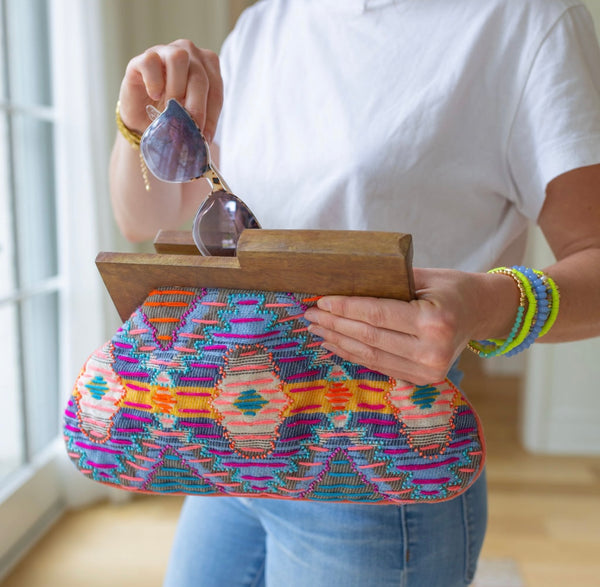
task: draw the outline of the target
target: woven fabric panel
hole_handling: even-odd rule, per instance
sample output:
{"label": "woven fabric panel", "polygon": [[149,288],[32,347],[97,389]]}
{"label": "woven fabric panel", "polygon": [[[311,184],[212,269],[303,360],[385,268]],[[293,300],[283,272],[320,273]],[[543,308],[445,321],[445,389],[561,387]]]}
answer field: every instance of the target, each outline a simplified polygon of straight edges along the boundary
{"label": "woven fabric panel", "polygon": [[321,347],[320,340],[309,333],[303,314],[318,298],[310,295],[221,289],[176,288],[153,290],[112,339],[90,356],[77,379],[65,412],[64,435],[69,456],[80,472],[97,481],[137,492],[173,494],[228,495],[386,504],[442,501],[459,495],[474,482],[483,468],[485,450],[479,420],[468,401],[449,380],[419,387],[397,380],[341,359]]}

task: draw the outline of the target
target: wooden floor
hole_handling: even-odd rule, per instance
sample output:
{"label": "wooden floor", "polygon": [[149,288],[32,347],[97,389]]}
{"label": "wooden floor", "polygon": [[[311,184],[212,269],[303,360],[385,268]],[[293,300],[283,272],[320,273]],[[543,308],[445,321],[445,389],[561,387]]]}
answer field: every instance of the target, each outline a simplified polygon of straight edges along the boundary
{"label": "wooden floor", "polygon": [[[482,558],[492,564],[506,559],[515,564],[526,587],[600,587],[600,459],[540,457],[527,454],[518,444],[519,384],[517,379],[501,378],[491,379],[483,376],[475,359],[467,357],[464,366],[468,373],[465,389],[483,419],[488,444],[489,526]],[[102,504],[65,515],[3,583],[3,587],[119,587],[160,586],[182,499],[165,497],[137,497],[123,504]],[[495,583],[493,587],[507,587],[516,583]]]}

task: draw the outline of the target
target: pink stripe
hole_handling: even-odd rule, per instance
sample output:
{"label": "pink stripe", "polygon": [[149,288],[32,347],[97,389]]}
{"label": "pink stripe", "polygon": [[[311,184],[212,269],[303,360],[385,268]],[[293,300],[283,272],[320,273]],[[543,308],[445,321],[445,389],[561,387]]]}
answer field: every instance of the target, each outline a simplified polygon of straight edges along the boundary
{"label": "pink stripe", "polygon": [[65,415],[69,416],[67,417],[75,418],[77,417],[76,414],[68,410],[65,410]]}
{"label": "pink stripe", "polygon": [[298,408],[291,410],[291,413],[298,413],[314,409],[320,408],[323,406],[320,404],[316,405],[315,403],[315,405],[303,406],[305,407]]}
{"label": "pink stripe", "polygon": [[135,416],[135,415],[124,412],[122,415],[123,417],[137,421],[145,423],[149,423],[152,422],[152,418],[146,418]]}
{"label": "pink stripe", "polygon": [[287,427],[293,427],[303,425],[311,425],[318,424],[322,421],[319,419],[305,419],[301,420],[298,420],[294,422],[287,423]]}
{"label": "pink stripe", "polygon": [[280,329],[275,331],[272,331],[261,334],[253,334],[231,333],[213,333],[213,336],[221,338],[226,338],[230,339],[237,338],[248,339],[252,340],[261,339],[278,335],[280,333]]}
{"label": "pink stripe", "polygon": [[211,395],[210,393],[200,392],[176,392],[176,395],[180,396],[197,397],[210,397]]}
{"label": "pink stripe", "polygon": [[152,469],[145,467],[144,467],[133,462],[129,461],[128,460],[128,464],[134,468],[140,470],[145,471],[149,471]]}
{"label": "pink stripe", "polygon": [[372,424],[386,426],[390,426],[395,425],[395,422],[393,421],[382,419],[369,418],[366,418],[362,419],[358,419],[358,423],[361,424]]}
{"label": "pink stripe", "polygon": [[235,387],[251,385],[256,386],[256,385],[273,383],[274,379],[272,378],[264,378],[261,379],[242,381],[227,383],[225,387]]}
{"label": "pink stripe", "polygon": [[303,361],[307,360],[307,357],[291,357],[287,358],[282,358],[278,360],[282,363],[287,363],[294,362]]}
{"label": "pink stripe", "polygon": [[143,482],[145,478],[141,478],[133,477],[126,475],[122,474],[118,476],[120,477],[119,478],[134,482]]}
{"label": "pink stripe", "polygon": [[153,365],[158,365],[172,367],[180,367],[181,363],[176,362],[159,360],[154,358],[152,358],[149,362]]}
{"label": "pink stripe", "polygon": [[148,378],[151,376],[147,373],[141,372],[135,372],[119,371],[118,374],[122,377],[135,377]]}
{"label": "pink stripe", "polygon": [[247,299],[249,300],[240,300],[236,303],[239,305],[255,305],[259,304],[259,301],[257,300],[253,300]]}
{"label": "pink stripe", "polygon": [[289,342],[291,343],[280,344],[282,345],[277,345],[273,347],[274,350],[278,350],[290,348],[295,347],[299,345],[299,343],[295,342]]}
{"label": "pink stripe", "polygon": [[312,438],[312,434],[304,434],[306,435],[301,435],[284,439],[280,438],[280,442],[290,442],[307,439]]}
{"label": "pink stripe", "polygon": [[265,318],[237,318],[233,319],[230,319],[229,322],[234,323],[244,323],[259,322],[263,322]]}
{"label": "pink stripe", "polygon": [[450,411],[445,411],[443,412],[439,412],[428,414],[418,415],[420,414],[404,415],[401,417],[405,420],[414,419],[422,419],[431,418],[452,414],[452,412]]}
{"label": "pink stripe", "polygon": [[117,358],[126,362],[133,363],[138,363],[140,362],[136,359],[131,357],[120,355],[118,355]]}
{"label": "pink stripe", "polygon": [[266,463],[262,463],[250,462],[244,461],[246,462],[224,462],[223,465],[227,467],[237,467],[241,468],[243,467],[247,468],[251,467],[266,468],[274,468],[287,467],[289,463],[282,462]]}
{"label": "pink stripe", "polygon": [[309,371],[297,374],[291,375],[286,378],[289,380],[298,379],[320,374],[318,370],[312,370],[314,371]]}
{"label": "pink stripe", "polygon": [[[179,352],[196,353],[196,349],[192,348],[183,347],[179,346],[177,346],[173,349]],[[172,363],[173,366],[178,366],[178,364],[176,363]]]}
{"label": "pink stripe", "polygon": [[103,452],[116,455],[123,454],[122,451],[114,450],[99,446],[95,445],[92,445],[81,442],[75,442],[76,446],[78,446],[85,449],[97,450]]}
{"label": "pink stripe", "polygon": [[362,368],[357,370],[357,374],[361,374],[368,373],[377,375],[381,375],[381,373],[376,371],[371,370],[366,368]]}
{"label": "pink stripe", "polygon": [[135,335],[145,333],[149,332],[148,331],[148,329],[132,329],[134,330],[130,330],[129,333],[131,335]]}
{"label": "pink stripe", "polygon": [[323,389],[326,387],[322,385],[318,385],[320,386],[315,386],[296,388],[291,388],[288,390],[292,393],[297,393],[309,391],[314,391],[318,390]]}
{"label": "pink stripe", "polygon": [[197,428],[212,428],[214,424],[206,423],[195,422],[185,421],[180,421],[181,426],[187,426]]}
{"label": "pink stripe", "polygon": [[238,421],[231,421],[227,423],[227,426],[250,426],[265,425],[269,425],[276,424],[278,420],[257,420],[252,422]]}
{"label": "pink stripe", "polygon": [[357,407],[361,407],[363,408],[377,410],[384,409],[386,406],[383,404],[376,404],[361,403],[357,404]]}
{"label": "pink stripe", "polygon": [[197,381],[212,382],[214,378],[210,377],[187,377],[181,376],[179,381]]}
{"label": "pink stripe", "polygon": [[133,345],[117,342],[113,342],[113,345],[119,348],[129,349],[133,348]]}
{"label": "pink stripe", "polygon": [[228,369],[229,372],[249,371],[258,370],[267,370],[271,367],[268,363],[263,365],[244,365],[231,368]]}
{"label": "pink stripe", "polygon": [[445,460],[437,462],[428,463],[417,465],[398,465],[397,468],[401,470],[412,471],[417,471],[438,468],[461,460],[457,457],[452,457]]}
{"label": "pink stripe", "polygon": [[369,386],[365,384],[359,384],[358,387],[365,390],[370,391],[381,392],[385,390],[382,388],[375,387]]}
{"label": "pink stripe", "polygon": [[411,433],[413,435],[419,435],[432,434],[441,432],[445,432],[447,430],[446,426],[441,426],[439,427],[430,429],[418,430],[412,430]]}
{"label": "pink stripe", "polygon": [[128,383],[125,386],[131,389],[139,391],[147,392],[150,390],[148,389],[134,384]]}
{"label": "pink stripe", "polygon": [[295,449],[295,450],[284,452],[272,453],[273,458],[274,457],[283,457],[283,458],[295,455],[299,452],[299,449]]}
{"label": "pink stripe", "polygon": [[206,346],[205,345],[204,350],[226,350],[228,347],[225,345],[211,345],[210,346]]}
{"label": "pink stripe", "polygon": [[82,431],[78,428],[76,428],[67,424],[66,423],[64,427],[68,430],[74,432],[80,432]]}
{"label": "pink stripe", "polygon": [[188,364],[192,367],[199,368],[215,369],[219,369],[219,365],[213,364],[208,364],[192,362]]}
{"label": "pink stripe", "polygon": [[96,463],[92,461],[88,460],[87,463],[92,466],[96,468],[105,469],[113,469],[118,467],[118,465],[116,464],[110,464]]}
{"label": "pink stripe", "polygon": [[115,410],[114,409],[109,407],[104,406],[94,403],[86,401],[80,401],[81,405],[85,407],[89,407],[96,410],[103,412],[107,412],[111,413]]}
{"label": "pink stripe", "polygon": [[136,403],[132,402],[124,402],[124,405],[131,407],[145,409],[152,409],[152,406],[147,404]]}

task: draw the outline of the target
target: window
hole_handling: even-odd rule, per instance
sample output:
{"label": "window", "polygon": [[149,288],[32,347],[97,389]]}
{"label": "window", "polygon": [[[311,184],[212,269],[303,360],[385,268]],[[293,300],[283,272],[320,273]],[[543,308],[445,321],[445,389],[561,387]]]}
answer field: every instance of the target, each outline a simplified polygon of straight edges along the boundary
{"label": "window", "polygon": [[51,442],[58,435],[58,386],[60,302],[63,286],[59,269],[54,166],[54,115],[51,84],[51,50],[48,32],[48,9],[45,1],[2,0],[0,5],[1,43],[0,164],[0,323],[4,334],[0,342],[3,367],[0,379],[0,395],[3,407],[3,425],[0,429],[0,485]]}
{"label": "window", "polygon": [[113,129],[103,112],[104,93],[101,0],[0,0],[0,327],[0,405],[3,417],[0,423],[0,528],[10,528],[10,532],[0,532],[0,578],[64,510],[66,502],[86,480],[68,463],[61,436],[61,413],[78,371],[88,354],[104,341],[106,296],[94,265],[100,225],[107,215],[101,204],[106,201],[107,144]]}

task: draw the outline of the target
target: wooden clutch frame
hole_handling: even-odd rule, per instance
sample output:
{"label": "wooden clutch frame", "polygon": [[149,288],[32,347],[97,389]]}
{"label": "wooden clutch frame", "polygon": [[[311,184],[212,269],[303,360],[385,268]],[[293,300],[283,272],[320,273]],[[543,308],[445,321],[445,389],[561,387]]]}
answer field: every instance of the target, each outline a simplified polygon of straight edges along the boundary
{"label": "wooden clutch frame", "polygon": [[150,291],[158,287],[180,286],[185,287],[217,287],[311,293],[321,295],[329,294],[384,297],[408,301],[414,298],[414,284],[412,270],[412,239],[410,234],[366,231],[280,230],[260,230],[244,230],[239,240],[236,257],[206,257],[200,255],[189,232],[181,231],[160,231],[154,241],[156,254],[100,252],[96,259],[96,264],[121,319],[125,321],[144,300]]}

